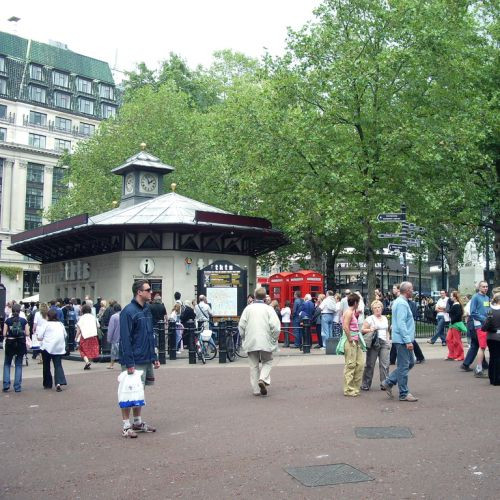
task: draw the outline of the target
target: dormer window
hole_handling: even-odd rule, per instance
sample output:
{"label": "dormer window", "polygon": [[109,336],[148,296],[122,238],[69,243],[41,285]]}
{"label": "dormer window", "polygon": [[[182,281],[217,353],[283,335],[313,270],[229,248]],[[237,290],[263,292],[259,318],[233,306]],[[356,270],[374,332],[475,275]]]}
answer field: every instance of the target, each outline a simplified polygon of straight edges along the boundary
{"label": "dormer window", "polygon": [[93,115],[94,113],[94,103],[92,100],[79,97],[78,100],[79,111],[86,114]]}
{"label": "dormer window", "polygon": [[42,87],[39,87],[34,85],[30,85],[29,90],[29,95],[30,99],[36,102],[42,103],[46,103],[46,89]]}
{"label": "dormer window", "polygon": [[92,82],[93,81],[79,77],[77,79],[77,90],[80,92],[90,94],[92,93]]}
{"label": "dormer window", "polygon": [[3,73],[6,71],[5,66],[5,58],[4,56],[0,56],[0,72],[4,72]]}
{"label": "dormer window", "polygon": [[101,83],[99,87],[99,94],[101,98],[112,100],[114,99],[114,90],[112,86],[105,84]]}
{"label": "dormer window", "polygon": [[69,86],[69,75],[62,73],[58,71],[53,71],[52,75],[53,79],[53,83],[54,85],[66,88],[70,87]]}
{"label": "dormer window", "polygon": [[42,81],[43,81],[43,77],[42,66],[35,64],[30,64],[30,78],[35,80]]}

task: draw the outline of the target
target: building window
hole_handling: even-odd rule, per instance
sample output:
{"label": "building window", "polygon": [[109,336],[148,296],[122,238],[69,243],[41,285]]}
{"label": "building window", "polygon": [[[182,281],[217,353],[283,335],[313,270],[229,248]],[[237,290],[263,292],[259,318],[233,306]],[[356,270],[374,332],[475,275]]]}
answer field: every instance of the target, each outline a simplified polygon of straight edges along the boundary
{"label": "building window", "polygon": [[7,129],[5,128],[0,128],[0,141],[6,141],[7,135]]}
{"label": "building window", "polygon": [[67,109],[71,109],[71,96],[68,94],[61,92],[55,91],[54,94],[54,101],[56,106],[59,107]]}
{"label": "building window", "polygon": [[86,114],[94,114],[94,102],[91,100],[79,97],[78,100],[79,111]]}
{"label": "building window", "polygon": [[92,81],[79,77],[77,79],[77,90],[84,93],[91,94],[92,92]]}
{"label": "building window", "polygon": [[44,166],[40,164],[28,163],[27,172],[27,182],[43,184],[44,176]]}
{"label": "building window", "polygon": [[46,138],[45,136],[31,133],[29,135],[29,145],[38,148],[46,148]]}
{"label": "building window", "polygon": [[26,208],[33,209],[43,209],[43,187],[26,187]]}
{"label": "building window", "polygon": [[45,103],[46,101],[46,91],[43,87],[33,86],[35,85],[30,85],[29,90],[29,95],[30,99],[36,102]]}
{"label": "building window", "polygon": [[33,79],[41,81],[43,80],[42,66],[41,66],[34,64],[30,64],[30,77]]}
{"label": "building window", "polygon": [[81,121],[79,130],[80,134],[88,136],[92,136],[94,134],[95,130],[95,126],[91,124],[82,123]]}
{"label": "building window", "polygon": [[6,95],[7,93],[7,82],[4,78],[0,78],[0,94]]}
{"label": "building window", "polygon": [[56,116],[55,121],[55,128],[62,131],[71,132],[71,129],[72,123],[70,119],[59,117]]}
{"label": "building window", "polygon": [[0,119],[6,119],[7,115],[7,106],[5,105],[0,105]]}
{"label": "building window", "polygon": [[69,88],[69,75],[57,71],[53,71],[52,75],[53,79],[53,84],[62,87]]}
{"label": "building window", "polygon": [[55,150],[59,152],[67,151],[71,151],[71,141],[62,139],[55,138]]}
{"label": "building window", "polygon": [[116,113],[116,108],[113,106],[106,104],[102,103],[101,106],[101,113],[103,118],[107,118],[114,117]]}
{"label": "building window", "polygon": [[113,100],[114,98],[114,90],[112,86],[104,84],[100,84],[99,89],[99,94],[101,98],[103,98]]}
{"label": "building window", "polygon": [[42,217],[39,215],[30,213],[26,213],[25,216],[25,230],[35,229],[36,228],[42,225]]}
{"label": "building window", "polygon": [[67,191],[67,186],[64,179],[66,172],[65,168],[58,167],[54,167],[53,171],[52,194],[52,204],[56,203]]}
{"label": "building window", "polygon": [[1,56],[0,57],[0,72],[5,72],[5,57]]}
{"label": "building window", "polygon": [[[2,196],[3,178],[3,171],[4,159],[2,158],[0,158],[0,200]],[[1,251],[1,240],[0,242],[0,253]],[[1,212],[1,203],[0,205],[0,214]]]}
{"label": "building window", "polygon": [[47,116],[46,114],[33,111],[30,111],[29,119],[29,123],[33,125],[44,126],[48,125],[47,124]]}

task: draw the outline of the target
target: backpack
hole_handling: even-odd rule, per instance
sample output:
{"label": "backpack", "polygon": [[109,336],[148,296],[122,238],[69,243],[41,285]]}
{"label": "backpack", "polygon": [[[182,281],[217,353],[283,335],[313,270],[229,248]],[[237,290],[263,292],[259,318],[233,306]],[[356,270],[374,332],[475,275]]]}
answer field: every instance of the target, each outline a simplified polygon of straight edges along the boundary
{"label": "backpack", "polygon": [[18,339],[23,339],[25,336],[25,332],[23,327],[19,318],[13,318],[13,323],[8,334],[9,337],[12,337]]}

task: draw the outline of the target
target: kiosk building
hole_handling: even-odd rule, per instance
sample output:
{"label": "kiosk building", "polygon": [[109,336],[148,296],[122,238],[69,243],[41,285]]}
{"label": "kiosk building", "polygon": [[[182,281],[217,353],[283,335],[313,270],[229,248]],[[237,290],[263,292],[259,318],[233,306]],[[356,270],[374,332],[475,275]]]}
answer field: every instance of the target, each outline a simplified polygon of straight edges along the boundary
{"label": "kiosk building", "polygon": [[247,272],[244,294],[252,292],[256,285],[256,258],[288,243],[287,238],[266,219],[236,215],[178,194],[173,183],[171,192],[163,194],[163,176],[175,170],[149,153],[141,151],[112,171],[122,177],[122,196],[119,208],[90,217],[84,214],[33,229],[13,236],[11,249],[41,262],[40,300],[45,301],[59,297],[100,297],[117,300],[122,304],[128,303],[131,297],[131,285],[134,280],[146,279],[150,280],[154,295],[161,294],[167,306],[172,303],[175,290],[181,292],[183,300],[196,298],[197,293],[198,271],[221,260]]}

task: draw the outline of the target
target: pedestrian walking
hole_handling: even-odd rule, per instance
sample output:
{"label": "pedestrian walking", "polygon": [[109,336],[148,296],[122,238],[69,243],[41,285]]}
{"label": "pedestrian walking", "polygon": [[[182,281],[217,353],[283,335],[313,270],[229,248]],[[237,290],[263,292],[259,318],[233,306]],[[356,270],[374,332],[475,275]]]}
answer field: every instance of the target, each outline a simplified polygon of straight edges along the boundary
{"label": "pedestrian walking", "polygon": [[92,314],[92,310],[90,304],[86,303],[81,308],[81,315],[78,321],[77,326],[76,342],[78,342],[80,354],[85,363],[84,370],[91,370],[91,360],[99,357],[99,345],[97,328],[99,327],[99,323],[96,317]]}
{"label": "pedestrian walking", "polygon": [[343,330],[343,334],[337,346],[336,354],[344,354],[345,359],[344,376],[344,395],[351,397],[359,396],[364,365],[364,357],[363,352],[367,350],[363,337],[360,333],[358,320],[359,310],[358,310],[360,299],[359,295],[355,293],[351,293],[347,299],[348,308],[343,315],[343,320],[342,324]]}
{"label": "pedestrian walking", "polygon": [[464,361],[464,351],[461,337],[462,333],[467,333],[467,328],[463,321],[464,310],[462,300],[458,291],[453,291],[450,295],[450,300],[452,303],[449,314],[450,318],[450,325],[446,339],[448,350],[447,360]]}
{"label": "pedestrian walking", "polygon": [[427,342],[431,344],[434,344],[438,338],[441,339],[442,345],[446,347],[446,339],[445,330],[449,325],[450,320],[449,313],[449,309],[447,292],[444,290],[440,290],[440,298],[437,302],[435,308],[436,313],[437,311],[437,317],[436,315],[437,323],[435,333],[433,337],[429,340]]}
{"label": "pedestrian walking", "polygon": [[278,339],[280,331],[280,322],[273,308],[265,303],[266,293],[265,288],[259,288],[255,290],[255,298],[254,302],[246,306],[241,316],[238,327],[241,338],[243,342],[243,349],[248,353],[248,357],[250,369],[250,381],[252,389],[254,395],[267,395],[271,379],[270,375],[272,366],[273,355],[272,354],[278,347]]}
{"label": "pedestrian walking", "polygon": [[[123,371],[127,371],[128,374],[133,374],[136,369],[142,372],[141,378],[143,385],[152,385],[154,381],[153,367],[159,369],[159,363],[155,350],[155,340],[153,328],[153,320],[149,304],[151,295],[151,284],[146,280],[138,280],[132,284],[133,300],[120,312],[120,351],[119,356]],[[130,423],[130,407],[121,409],[123,423],[122,436],[136,438],[138,432],[156,432],[156,428],[142,421],[141,412],[142,406],[133,406],[133,424]]]}
{"label": "pedestrian walking", "polygon": [[472,325],[470,345],[463,363],[460,368],[465,371],[472,371],[470,366],[477,357],[477,363],[474,375],[478,377],[486,376],[484,370],[488,370],[488,364],[485,359],[484,352],[487,346],[486,332],[481,328],[486,320],[489,310],[488,283],[485,281],[479,281],[477,292],[473,296],[470,302],[470,318]]}
{"label": "pedestrian walking", "polygon": [[487,332],[487,344],[490,356],[488,373],[491,385],[500,386],[500,292],[496,292],[492,299],[490,311],[482,328]]}
{"label": "pedestrian walking", "polygon": [[411,282],[402,282],[399,289],[401,295],[392,303],[392,343],[396,344],[397,356],[397,367],[386,379],[381,385],[391,399],[393,396],[392,391],[392,387],[397,384],[399,389],[399,401],[416,402],[418,399],[409,392],[408,383],[408,374],[415,363],[413,352],[413,342],[415,335],[415,323],[412,312],[408,303],[408,299],[413,295],[413,286]]}
{"label": "pedestrian walking", "polygon": [[18,303],[12,304],[11,316],[5,320],[3,334],[5,340],[4,355],[3,384],[3,392],[10,391],[11,380],[10,376],[12,360],[14,359],[15,367],[14,388],[15,392],[21,392],[22,388],[22,381],[23,359],[27,352],[26,341],[26,337],[29,337],[29,328],[28,321],[24,318],[20,317],[21,307]]}
{"label": "pedestrian walking", "polygon": [[[35,360],[40,352],[40,344],[37,337],[37,333],[40,328],[47,322],[48,306],[46,303],[41,303],[39,309],[35,313],[33,323],[32,346],[32,358]],[[40,358],[37,364],[42,364],[43,362],[42,358]]]}
{"label": "pedestrian walking", "polygon": [[[66,331],[63,324],[58,320],[57,313],[54,309],[50,309],[47,314],[47,320],[37,332],[38,341],[41,341],[41,346],[43,365],[43,385],[44,389],[52,389],[54,381],[56,383],[56,392],[62,392],[62,386],[67,384],[62,364],[62,357],[66,351]],[[54,378],[51,372],[51,361],[54,367]]]}
{"label": "pedestrian walking", "polygon": [[[387,317],[383,315],[383,304],[380,300],[376,300],[371,303],[372,315],[367,317],[362,326],[362,331],[367,349],[365,366],[362,379],[361,389],[367,391],[371,388],[375,365],[377,358],[379,363],[380,384],[384,382],[389,373],[389,358],[391,347],[391,343],[389,331],[389,326]],[[385,390],[381,385],[381,389]]]}
{"label": "pedestrian walking", "polygon": [[317,338],[317,345],[315,348],[324,350],[326,345],[323,341],[322,327],[321,316],[321,305],[325,298],[325,294],[319,294],[315,303],[315,307],[311,323],[315,325],[315,329]]}
{"label": "pedestrian walking", "polygon": [[110,358],[110,365],[106,368],[110,369],[114,369],[114,363],[119,360],[119,352],[120,330],[120,322],[119,318],[121,309],[121,305],[116,302],[113,306],[113,313],[110,318],[108,326],[107,335],[107,340],[111,347]]}

